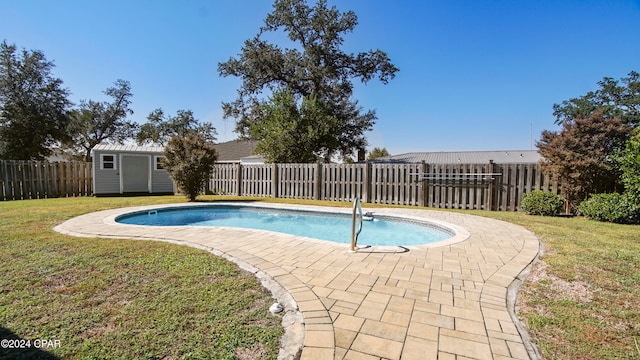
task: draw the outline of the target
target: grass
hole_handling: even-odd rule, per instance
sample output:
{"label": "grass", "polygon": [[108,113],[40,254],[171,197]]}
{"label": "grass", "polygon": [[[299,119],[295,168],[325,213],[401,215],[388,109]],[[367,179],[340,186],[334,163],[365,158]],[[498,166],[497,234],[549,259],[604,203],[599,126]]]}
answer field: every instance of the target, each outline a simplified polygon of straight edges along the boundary
{"label": "grass", "polygon": [[183,202],[184,197],[78,198],[0,202],[0,263],[3,271],[0,280],[0,339],[10,338],[59,340],[60,346],[36,351],[17,351],[0,348],[0,358],[61,358],[78,359],[119,358],[123,359],[228,358],[276,358],[283,331],[280,318],[269,314],[268,307],[273,301],[270,294],[252,274],[242,271],[234,264],[203,251],[183,246],[150,241],[76,238],[52,232],[51,227],[71,217],[96,210],[145,204]]}
{"label": "grass", "polygon": [[[67,358],[231,358],[235,357],[266,358],[275,356],[282,331],[277,317],[266,316],[270,296],[250,274],[243,273],[232,264],[201,251],[176,245],[142,241],[81,239],[55,233],[50,230],[53,226],[71,217],[96,210],[145,204],[183,202],[184,197],[142,197],[138,198],[80,198],[0,202],[0,261],[3,265],[3,275],[0,280],[0,330],[24,339],[60,339],[62,345],[46,354]],[[515,223],[529,228],[543,240],[545,251],[541,262],[519,291],[519,314],[528,327],[530,334],[547,359],[640,359],[640,227],[596,222],[580,218],[560,218],[529,216],[521,213],[464,211],[468,213]],[[351,206],[345,203],[282,199],[250,199],[292,203],[337,206]],[[248,198],[205,196],[202,200],[248,200]],[[365,204],[367,208],[386,206]]]}

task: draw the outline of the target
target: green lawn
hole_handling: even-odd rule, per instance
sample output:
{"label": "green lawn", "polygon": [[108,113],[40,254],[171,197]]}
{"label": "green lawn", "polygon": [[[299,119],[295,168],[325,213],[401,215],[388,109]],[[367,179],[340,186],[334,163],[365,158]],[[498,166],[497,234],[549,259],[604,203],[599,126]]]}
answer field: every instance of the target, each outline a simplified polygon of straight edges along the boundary
{"label": "green lawn", "polygon": [[[157,242],[104,239],[83,239],[57,234],[50,229],[65,219],[88,212],[110,208],[161,203],[184,202],[184,197],[78,198],[0,202],[0,263],[3,269],[0,285],[0,339],[13,335],[26,339],[60,340],[60,347],[36,355],[53,355],[66,358],[274,358],[282,331],[279,318],[268,315],[267,309],[272,299],[253,276],[239,270],[235,265],[204,252],[187,247]],[[547,359],[640,359],[640,227],[595,222],[580,218],[557,218],[528,216],[521,213],[465,211],[522,225],[536,233],[546,246],[543,262],[523,286],[519,294],[519,314],[528,326],[533,339]],[[344,203],[273,199],[260,200],[339,206],[351,206]],[[246,199],[241,198],[206,196],[203,200]],[[3,352],[0,348],[0,358],[16,355]]]}
{"label": "green lawn", "polygon": [[125,198],[73,198],[0,202],[0,262],[2,269],[0,280],[0,339],[17,337],[34,342],[41,339],[59,341],[44,352],[12,351],[0,348],[0,358],[40,358],[99,359],[246,358],[276,358],[282,333],[281,318],[270,315],[268,308],[273,301],[270,294],[252,274],[242,271],[234,264],[203,251],[184,246],[148,241],[76,238],[52,232],[52,227],[70,217],[102,209],[157,203],[184,202],[184,197],[163,197]]}

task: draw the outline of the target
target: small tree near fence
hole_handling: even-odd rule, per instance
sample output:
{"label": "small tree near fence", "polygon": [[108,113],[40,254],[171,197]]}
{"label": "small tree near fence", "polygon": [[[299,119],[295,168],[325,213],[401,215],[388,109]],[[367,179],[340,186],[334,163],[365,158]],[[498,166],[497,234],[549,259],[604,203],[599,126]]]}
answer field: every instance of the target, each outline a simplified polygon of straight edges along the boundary
{"label": "small tree near fence", "polygon": [[591,194],[617,191],[619,188],[620,172],[613,160],[613,154],[623,146],[631,131],[631,127],[623,123],[620,118],[605,118],[603,111],[599,110],[587,118],[578,117],[572,122],[564,122],[561,131],[543,131],[541,140],[536,143],[543,158],[542,164],[542,171],[555,175],[561,180],[563,196],[569,203],[573,211],[577,210],[578,205]]}
{"label": "small tree near fence", "polygon": [[206,141],[204,137],[196,134],[190,134],[185,137],[181,137],[175,136],[170,139],[164,151],[165,158],[163,162],[163,166],[169,173],[172,178],[179,187],[191,201],[195,201],[197,195],[201,192],[208,180],[214,165],[217,158],[217,154],[212,143]]}

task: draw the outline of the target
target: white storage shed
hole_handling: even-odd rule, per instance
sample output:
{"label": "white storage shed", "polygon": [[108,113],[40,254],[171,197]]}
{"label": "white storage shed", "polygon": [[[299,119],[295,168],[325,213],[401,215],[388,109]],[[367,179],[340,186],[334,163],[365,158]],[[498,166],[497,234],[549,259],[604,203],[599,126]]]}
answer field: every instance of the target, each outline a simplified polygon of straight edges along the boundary
{"label": "white storage shed", "polygon": [[168,172],[163,169],[160,161],[163,157],[163,148],[155,146],[104,145],[97,145],[92,149],[93,167],[93,183],[94,195],[143,194],[175,194],[175,186]]}

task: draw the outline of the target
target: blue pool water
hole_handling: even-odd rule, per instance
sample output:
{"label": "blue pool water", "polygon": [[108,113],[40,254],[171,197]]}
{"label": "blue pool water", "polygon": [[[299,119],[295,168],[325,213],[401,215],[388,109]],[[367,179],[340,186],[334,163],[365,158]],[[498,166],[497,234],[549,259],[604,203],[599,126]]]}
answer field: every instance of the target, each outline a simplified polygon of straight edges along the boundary
{"label": "blue pool water", "polygon": [[[115,219],[118,223],[159,226],[222,226],[266,230],[349,244],[351,240],[351,233],[352,221],[351,215],[334,214],[306,211],[291,211],[250,207],[220,206],[170,208],[126,214]],[[358,238],[358,245],[388,246],[390,245],[399,246],[416,245],[437,242],[450,238],[452,234],[429,225],[429,223],[400,221],[396,218],[380,217],[370,221],[364,221],[362,231]]]}

